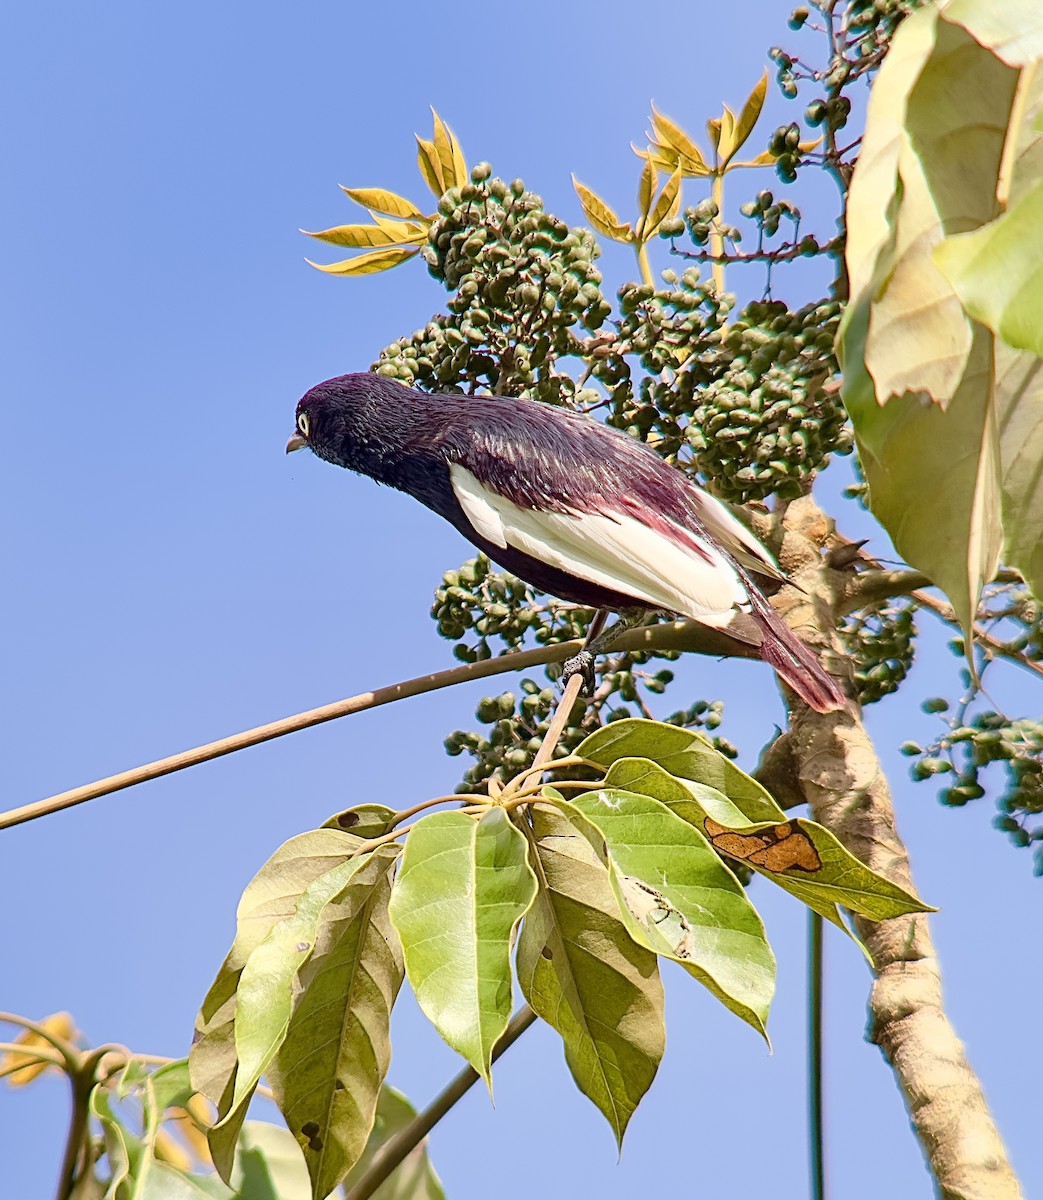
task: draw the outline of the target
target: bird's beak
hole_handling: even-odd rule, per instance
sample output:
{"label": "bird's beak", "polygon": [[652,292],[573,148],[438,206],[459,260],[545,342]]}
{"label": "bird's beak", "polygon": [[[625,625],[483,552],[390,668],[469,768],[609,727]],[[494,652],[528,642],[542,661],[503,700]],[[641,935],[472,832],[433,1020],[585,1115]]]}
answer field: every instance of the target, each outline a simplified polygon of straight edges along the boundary
{"label": "bird's beak", "polygon": [[284,450],[287,454],[301,449],[307,446],[307,440],[299,433],[294,433],[289,439]]}

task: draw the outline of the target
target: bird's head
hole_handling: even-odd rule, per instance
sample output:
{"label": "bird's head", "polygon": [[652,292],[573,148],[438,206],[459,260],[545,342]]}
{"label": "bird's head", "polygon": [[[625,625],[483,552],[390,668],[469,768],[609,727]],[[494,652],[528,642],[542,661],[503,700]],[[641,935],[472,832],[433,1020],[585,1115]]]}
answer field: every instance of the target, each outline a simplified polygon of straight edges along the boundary
{"label": "bird's head", "polygon": [[374,376],[365,374],[355,374],[330,379],[313,387],[297,402],[294,432],[286,444],[286,453],[309,447],[318,457],[341,466],[354,467],[352,450],[357,444],[361,431],[363,411],[371,400]]}

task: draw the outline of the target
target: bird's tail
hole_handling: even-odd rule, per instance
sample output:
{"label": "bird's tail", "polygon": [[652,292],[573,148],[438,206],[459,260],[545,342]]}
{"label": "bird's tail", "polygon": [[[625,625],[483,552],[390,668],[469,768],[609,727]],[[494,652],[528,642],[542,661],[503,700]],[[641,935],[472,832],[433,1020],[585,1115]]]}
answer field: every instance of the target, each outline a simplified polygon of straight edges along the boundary
{"label": "bird's tail", "polygon": [[760,657],[771,666],[804,702],[817,712],[825,713],[845,708],[850,703],[836,681],[823,668],[816,655],[786,624],[741,568],[738,568],[751,601],[751,612],[744,624],[748,627],[754,623],[759,640],[755,642]]}

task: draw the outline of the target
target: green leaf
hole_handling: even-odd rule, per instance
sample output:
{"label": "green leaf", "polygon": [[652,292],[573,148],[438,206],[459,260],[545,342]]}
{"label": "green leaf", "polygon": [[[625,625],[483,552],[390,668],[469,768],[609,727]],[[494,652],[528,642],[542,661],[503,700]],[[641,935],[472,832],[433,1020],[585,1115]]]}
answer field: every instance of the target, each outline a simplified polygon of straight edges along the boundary
{"label": "green leaf", "polygon": [[234,1034],[238,1067],[230,1106],[210,1131],[210,1141],[225,1146],[227,1137],[234,1141],[253,1092],[286,1037],[295,998],[296,973],[313,952],[324,908],[347,889],[355,902],[360,890],[348,888],[356,875],[366,896],[379,878],[387,873],[398,854],[398,846],[387,845],[342,861],[315,880],[301,893],[293,914],[279,921],[251,954],[242,971],[238,984]]}
{"label": "green leaf", "polygon": [[629,226],[622,223],[610,206],[595,193],[577,180],[573,174],[573,184],[587,218],[597,231],[612,240],[625,243],[632,239],[632,232]]}
{"label": "green leaf", "polygon": [[982,583],[993,575],[1001,544],[999,433],[993,387],[991,338],[967,318],[956,294],[931,258],[943,236],[975,227],[992,218],[1016,74],[983,49],[962,28],[944,22],[935,8],[915,12],[901,27],[871,97],[865,142],[852,184],[848,214],[852,298],[841,329],[845,402],[853,421],[870,490],[871,505],[905,559],[945,590],[965,630],[969,631]]}
{"label": "green leaf", "polygon": [[[425,1142],[421,1142],[412,1150],[374,1194],[373,1200],[445,1200],[445,1194],[427,1154]],[[376,1119],[370,1139],[362,1157],[344,1181],[344,1190],[349,1193],[368,1168],[377,1152],[384,1143],[409,1124],[416,1115],[416,1110],[400,1092],[386,1086],[381,1090]]]}
{"label": "green leaf", "polygon": [[728,1008],[763,1035],[775,984],[775,961],[761,921],[737,879],[710,846],[704,834],[650,796],[607,788],[583,794],[559,806],[568,819],[585,835],[608,866],[625,926],[640,945],[677,961]]}
{"label": "green leaf", "polygon": [[610,723],[590,736],[573,752],[605,768],[622,758],[644,758],[660,765],[671,775],[709,786],[725,796],[750,821],[785,821],[785,813],[764,788],[718,751],[700,734],[663,723],[633,718]]}
{"label": "green leaf", "polygon": [[425,221],[429,220],[411,201],[389,190],[378,188],[348,188],[341,185],[341,189],[353,200],[365,208],[375,212],[401,219]]}
{"label": "green leaf", "polygon": [[127,1200],[131,1196],[135,1175],[144,1155],[144,1146],[141,1140],[130,1132],[113,1112],[107,1090],[97,1085],[91,1091],[88,1105],[91,1114],[101,1126],[110,1176],[105,1200]]}
{"label": "green leaf", "polygon": [[[306,230],[299,231],[310,237],[332,244],[353,248],[379,247],[398,244],[406,240],[405,236],[395,236],[389,231],[377,225],[368,225],[353,224],[337,226],[329,229],[314,232]],[[399,226],[405,232],[410,232],[410,227],[403,223]]]}
{"label": "green leaf", "polygon": [[322,829],[297,836],[283,845],[261,869],[244,892],[237,913],[237,934],[232,948],[206,998],[196,1025],[196,1039],[189,1056],[192,1085],[217,1105],[220,1119],[208,1136],[215,1164],[224,1179],[231,1168],[236,1138],[256,1080],[250,1086],[239,1066],[237,1047],[238,988],[246,964],[280,924],[292,920],[304,894],[326,875],[343,867],[345,859],[356,851],[361,840],[338,830]]}
{"label": "green leaf", "polygon": [[730,157],[742,147],[752,132],[762,112],[767,90],[768,80],[768,75],[766,69],[745,102],[735,122],[733,136],[734,140],[733,147]]}
{"label": "green leaf", "polygon": [[183,1108],[196,1090],[190,1082],[188,1058],[183,1058],[164,1065],[155,1070],[150,1077],[151,1090],[150,1095],[159,1116],[168,1108],[176,1106]]}
{"label": "green leaf", "polygon": [[237,930],[234,943],[204,1001],[196,1023],[195,1039],[189,1057],[191,1085],[223,1111],[231,1099],[237,1068],[234,1038],[234,1020],[238,982],[246,961],[278,922],[292,915],[305,888],[357,850],[361,840],[339,830],[324,829],[299,834],[282,845],[261,868],[244,891],[237,910]]}
{"label": "green leaf", "polygon": [[610,768],[603,782],[604,788],[634,792],[653,797],[665,805],[681,819],[702,831],[703,818],[707,815],[720,824],[735,828],[755,825],[723,793],[713,787],[672,775],[656,763],[644,758],[625,758],[616,760]]}
{"label": "green leaf", "polygon": [[1043,460],[1043,361],[1032,355],[1007,349],[1001,342],[995,345],[997,397],[1001,443],[1004,543],[1004,560],[1021,572],[1037,598],[1043,598],[1043,471],[1039,468]]}
{"label": "green leaf", "polygon": [[311,1200],[312,1190],[306,1165],[296,1138],[284,1127],[262,1121],[247,1121],[243,1126],[236,1148],[235,1163],[231,1176],[231,1184],[237,1200]]}
{"label": "green leaf", "polygon": [[515,928],[532,903],[537,884],[527,861],[525,840],[501,807],[491,807],[479,820],[458,811],[439,812],[418,820],[407,837],[390,905],[391,919],[402,941],[407,973],[421,1007],[446,1042],[466,1059],[491,1088],[491,1053],[510,1020],[512,991],[510,951]]}
{"label": "green leaf", "polygon": [[531,810],[534,838],[533,861],[541,887],[518,937],[517,968],[522,991],[529,1005],[562,1036],[568,1066],[578,1087],[605,1114],[620,1145],[632,1114],[653,1080],[664,1050],[663,993],[655,955],[632,940],[622,922],[608,872],[591,847],[554,808],[538,803]]}
{"label": "green leaf", "polygon": [[410,259],[419,253],[419,249],[406,246],[398,246],[382,249],[330,264],[319,264],[307,259],[308,264],[325,273],[344,276],[356,276],[376,273],[393,268]]}
{"label": "green leaf", "polygon": [[[752,821],[717,788],[673,776],[659,764],[644,759],[620,758],[615,760],[604,781],[605,789],[622,789],[653,797],[711,841],[717,851],[735,859],[768,878],[846,932],[851,933],[837,909],[838,904],[876,920],[917,911],[934,911],[916,897],[870,870],[841,845],[827,829],[809,820],[780,818]],[[777,865],[791,860],[799,865],[779,869]],[[599,733],[616,728],[614,723]]]}
{"label": "green leaf", "polygon": [[949,0],[943,15],[946,21],[964,26],[977,42],[991,49],[1005,62],[1012,66],[1025,66],[1043,58],[1043,10],[1035,0],[1004,0],[1004,4],[997,4],[992,0]]}
{"label": "green leaf", "polygon": [[1037,356],[1043,356],[1043,185],[1042,180],[1000,218],[974,231],[949,237],[936,248],[933,259],[950,281],[968,312],[999,335],[1011,347],[1028,350]]}
{"label": "green leaf", "polygon": [[397,815],[395,811],[384,805],[372,803],[355,806],[334,814],[323,824],[322,828],[332,828],[350,832],[356,838],[365,840],[380,837],[391,829],[391,823]]}
{"label": "green leaf", "polygon": [[334,1190],[362,1153],[373,1126],[379,1093],[391,1058],[390,1014],[403,979],[402,953],[388,916],[393,855],[373,858],[322,911],[314,937],[314,949],[298,972],[298,993],[286,1034],[267,1073],[287,1125],[303,1149],[315,1196],[324,1197]]}

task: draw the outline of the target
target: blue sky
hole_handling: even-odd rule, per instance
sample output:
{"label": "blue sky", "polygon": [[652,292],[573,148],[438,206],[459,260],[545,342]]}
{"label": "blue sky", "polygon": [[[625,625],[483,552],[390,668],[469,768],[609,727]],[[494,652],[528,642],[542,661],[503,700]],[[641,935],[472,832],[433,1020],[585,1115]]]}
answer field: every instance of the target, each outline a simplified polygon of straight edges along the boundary
{"label": "blue sky", "polygon": [[[741,104],[774,40],[790,44],[785,5],[764,0],[649,18],[628,5],[537,2],[525,6],[356,8],[348,5],[22,5],[8,13],[5,52],[4,326],[3,391],[7,404],[4,808],[302,709],[452,663],[426,612],[439,574],[470,554],[455,532],[409,500],[302,455],[283,456],[297,397],[318,379],[367,367],[382,346],[424,323],[443,297],[419,264],[359,282],[328,279],[303,264],[317,249],[297,232],[353,219],[338,185],[382,185],[420,198],[411,134],[429,132],[431,103],[455,129],[469,158],[526,180],[565,219],[580,222],[570,171],[629,214],[650,98],[696,134],[724,100]],[[440,746],[449,729],[472,726],[481,683],[347,719],[23,826],[0,836],[0,1007],[36,1017],[69,1008],[90,1039],[173,1056],[187,1051],[194,1013],[234,933],[234,906],[246,881],[280,842],[353,802],[380,801],[402,808],[452,787],[461,768]],[[739,1178],[784,1200],[804,1196],[804,910],[762,885],[754,890],[780,961],[773,1054],[680,972],[667,971],[669,1044],[660,1076],[633,1122],[619,1163],[605,1122],[571,1085],[555,1034],[537,1027],[498,1064],[496,1108],[476,1089],[431,1136],[432,1154],[452,1199],[544,1193],[629,1197],[638,1189],[715,1198]],[[945,812],[892,749],[908,736],[929,739],[935,726],[913,701],[954,690],[955,661],[929,637],[908,697],[872,713],[921,893],[943,910],[934,921],[949,1007],[1030,1194],[1043,1191],[1025,1040],[1041,979],[1035,927],[1040,893],[1028,860],[989,828],[989,802]],[[853,1200],[932,1193],[890,1073],[863,1037],[868,976],[856,948],[828,931],[827,1141],[834,1194]],[[52,1194],[67,1113],[64,1085],[55,1078],[14,1094],[0,1086],[0,1179],[4,1193],[27,1200]],[[726,699],[725,731],[750,764],[784,714],[766,667],[691,660],[663,711],[699,694]],[[404,992],[396,1013],[391,1081],[422,1105],[458,1067]],[[1038,686],[1004,675],[1013,713],[1038,711]],[[613,283],[633,275],[630,259],[616,251],[603,264]],[[809,205],[827,235],[831,196],[824,186]],[[764,133],[798,110],[773,95]],[[808,279],[776,279],[778,295],[800,297]],[[858,535],[867,521],[847,504],[844,528]],[[844,483],[841,472],[820,485],[829,502]]]}

